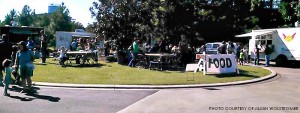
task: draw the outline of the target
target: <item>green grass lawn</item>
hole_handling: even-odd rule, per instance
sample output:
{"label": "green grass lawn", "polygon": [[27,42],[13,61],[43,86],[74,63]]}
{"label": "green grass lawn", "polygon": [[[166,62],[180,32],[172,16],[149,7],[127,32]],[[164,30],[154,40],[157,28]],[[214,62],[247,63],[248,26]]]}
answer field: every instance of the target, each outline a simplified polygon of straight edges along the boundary
{"label": "green grass lawn", "polygon": [[202,75],[202,72],[193,73],[193,72],[167,71],[158,71],[145,69],[133,68],[117,64],[118,63],[112,63],[100,62],[101,66],[95,67],[62,67],[55,64],[59,61],[52,61],[52,59],[47,59],[47,65],[38,65],[39,60],[35,60],[36,68],[34,71],[33,81],[38,82],[66,83],[83,84],[108,84],[131,85],[159,85],[192,84],[199,84],[220,83],[237,81],[248,80],[265,76],[271,73],[270,71],[260,68],[248,66],[239,66],[240,71],[240,75],[235,74],[215,75]]}

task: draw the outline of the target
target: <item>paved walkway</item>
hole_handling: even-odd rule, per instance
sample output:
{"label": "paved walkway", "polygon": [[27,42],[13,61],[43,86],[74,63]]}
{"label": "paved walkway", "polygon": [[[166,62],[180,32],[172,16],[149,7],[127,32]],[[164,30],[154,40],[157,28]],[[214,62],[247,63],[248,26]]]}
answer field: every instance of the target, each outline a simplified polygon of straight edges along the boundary
{"label": "paved walkway", "polygon": [[216,87],[206,88],[184,89],[178,90],[174,89],[166,90],[162,90],[126,108],[118,113],[201,113],[221,113],[225,112],[230,113],[274,113],[300,113],[300,78],[299,69],[292,68],[288,68],[270,67],[274,70],[279,73],[280,76],[271,81],[260,83],[236,86]]}
{"label": "paved walkway", "polygon": [[15,87],[9,92],[13,95],[9,97],[0,96],[0,113],[12,113],[16,112],[33,113],[54,113],[52,112],[63,113],[69,112],[74,113],[81,113],[85,112],[94,113],[113,113],[117,112],[122,113],[212,113],[221,113],[225,112],[230,113],[263,113],[267,112],[276,113],[300,113],[300,90],[299,85],[300,81],[299,68],[291,68],[269,67],[274,71],[278,72],[278,76],[271,79],[253,83],[240,85],[228,85],[204,87],[184,88],[177,88],[143,89],[101,88],[96,88],[95,86],[88,88],[77,88],[55,87],[44,87],[42,86],[36,87],[37,93],[33,95],[19,94],[19,88]]}

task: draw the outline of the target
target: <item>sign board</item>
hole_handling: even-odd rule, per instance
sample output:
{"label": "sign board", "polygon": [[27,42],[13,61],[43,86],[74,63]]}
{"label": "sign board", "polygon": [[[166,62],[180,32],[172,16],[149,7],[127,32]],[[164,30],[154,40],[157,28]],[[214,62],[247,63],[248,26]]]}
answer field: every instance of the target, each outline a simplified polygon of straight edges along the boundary
{"label": "sign board", "polygon": [[187,64],[186,67],[185,71],[188,72],[189,71],[193,71],[200,66],[197,65],[199,64]]}
{"label": "sign board", "polygon": [[201,55],[203,54],[196,54],[196,59],[199,60],[201,59]]}
{"label": "sign board", "polygon": [[239,72],[237,68],[237,64],[235,60],[235,56],[232,54],[216,54],[212,55],[201,55],[201,59],[199,61],[197,65],[199,67],[195,68],[194,73],[196,73],[199,68],[199,71],[203,71],[204,76],[207,73],[223,74],[226,73],[233,73],[237,72],[239,75]]}
{"label": "sign board", "polygon": [[206,71],[210,73],[210,72],[212,73],[216,73],[220,74],[225,73],[232,73],[237,72],[237,64],[235,60],[235,56],[232,54],[217,54],[215,55],[206,55],[206,65],[207,69]]}
{"label": "sign board", "polygon": [[[195,74],[198,70],[199,68],[199,71],[203,71],[204,76],[206,71],[205,70],[205,61],[204,57],[205,59],[205,55],[199,54],[198,55],[200,58],[197,65],[199,67],[195,68],[194,67],[194,72]],[[196,55],[196,57],[197,57],[197,56]]]}

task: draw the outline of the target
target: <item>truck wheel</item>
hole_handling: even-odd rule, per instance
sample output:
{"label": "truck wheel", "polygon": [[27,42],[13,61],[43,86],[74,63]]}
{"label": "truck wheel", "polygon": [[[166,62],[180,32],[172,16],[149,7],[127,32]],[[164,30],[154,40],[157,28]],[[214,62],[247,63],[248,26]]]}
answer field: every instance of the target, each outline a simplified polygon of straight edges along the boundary
{"label": "truck wheel", "polygon": [[276,66],[286,66],[288,63],[288,61],[286,57],[284,56],[278,56],[276,60]]}

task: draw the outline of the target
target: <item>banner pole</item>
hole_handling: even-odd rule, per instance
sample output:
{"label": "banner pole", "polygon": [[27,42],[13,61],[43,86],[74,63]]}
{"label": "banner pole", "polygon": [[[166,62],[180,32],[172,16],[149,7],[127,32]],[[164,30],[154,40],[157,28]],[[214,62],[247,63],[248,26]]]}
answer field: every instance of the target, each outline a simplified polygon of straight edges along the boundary
{"label": "banner pole", "polygon": [[204,54],[203,67],[203,75],[206,75],[206,67],[207,69],[206,60],[206,56],[204,52]]}

